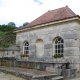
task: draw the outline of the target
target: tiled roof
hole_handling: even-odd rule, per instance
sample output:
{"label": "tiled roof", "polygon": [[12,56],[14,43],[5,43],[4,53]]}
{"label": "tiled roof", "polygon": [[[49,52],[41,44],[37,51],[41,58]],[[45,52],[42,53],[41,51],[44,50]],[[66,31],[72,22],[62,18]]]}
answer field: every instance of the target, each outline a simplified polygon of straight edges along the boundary
{"label": "tiled roof", "polygon": [[47,12],[33,21],[26,26],[22,28],[24,28],[36,26],[38,25],[47,23],[52,22],[59,20],[60,20],[73,17],[77,15],[67,6],[65,7],[60,8],[53,10],[51,10]]}

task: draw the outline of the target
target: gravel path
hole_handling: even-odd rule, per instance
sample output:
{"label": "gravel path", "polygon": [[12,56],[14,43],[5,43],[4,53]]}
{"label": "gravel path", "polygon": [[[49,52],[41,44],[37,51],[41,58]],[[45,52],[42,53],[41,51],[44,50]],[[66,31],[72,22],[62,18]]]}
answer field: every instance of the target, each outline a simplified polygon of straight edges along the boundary
{"label": "gravel path", "polygon": [[1,72],[0,73],[0,80],[25,80],[25,79],[18,77],[8,74]]}

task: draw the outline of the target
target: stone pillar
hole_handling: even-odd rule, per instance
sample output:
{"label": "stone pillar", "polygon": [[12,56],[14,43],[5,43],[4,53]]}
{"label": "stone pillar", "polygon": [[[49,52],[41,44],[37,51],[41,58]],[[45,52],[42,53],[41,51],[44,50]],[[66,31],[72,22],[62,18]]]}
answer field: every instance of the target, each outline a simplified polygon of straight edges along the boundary
{"label": "stone pillar", "polygon": [[62,70],[60,66],[58,66],[58,75],[61,75]]}
{"label": "stone pillar", "polygon": [[66,74],[66,67],[64,66],[62,66],[62,76],[64,76],[65,78]]}

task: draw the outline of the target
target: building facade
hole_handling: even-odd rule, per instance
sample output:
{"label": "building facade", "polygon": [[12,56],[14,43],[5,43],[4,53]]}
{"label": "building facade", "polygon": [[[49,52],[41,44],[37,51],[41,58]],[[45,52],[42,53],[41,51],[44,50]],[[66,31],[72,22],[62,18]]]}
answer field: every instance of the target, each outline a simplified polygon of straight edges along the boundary
{"label": "building facade", "polygon": [[[71,69],[77,69],[77,71],[80,71],[80,20],[79,16],[74,13],[68,6],[53,10],[47,12],[30,23],[28,25],[21,28],[17,28],[19,29],[15,30],[16,36],[16,45],[13,45],[8,48],[4,50],[1,49],[0,51],[1,51],[0,57],[3,57],[0,60],[0,64],[4,65],[4,61],[6,64],[6,65],[24,67],[38,69],[46,70],[47,71],[56,72],[58,68],[63,66],[66,65],[66,68]],[[6,61],[7,59],[7,63]]]}
{"label": "building facade", "polygon": [[55,63],[61,66],[63,63],[67,63],[67,62],[71,64],[70,68],[77,68],[75,69],[80,70],[80,19],[78,15],[77,15],[71,10],[66,6],[66,7],[61,8],[54,10],[49,11],[44,14],[30,23],[26,26],[22,28],[20,28],[16,30],[15,29],[16,35],[16,44],[19,45],[20,49],[20,55],[23,54],[27,54],[28,56],[29,57],[25,60],[32,61],[36,61],[40,62],[40,61],[44,62],[48,62]]}

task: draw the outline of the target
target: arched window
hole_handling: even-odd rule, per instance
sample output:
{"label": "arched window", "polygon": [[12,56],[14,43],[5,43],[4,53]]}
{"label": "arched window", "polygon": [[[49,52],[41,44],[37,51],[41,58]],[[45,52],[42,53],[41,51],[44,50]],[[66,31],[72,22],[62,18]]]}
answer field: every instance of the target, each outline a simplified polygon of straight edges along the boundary
{"label": "arched window", "polygon": [[28,42],[24,42],[23,49],[23,54],[29,54],[29,43]]}
{"label": "arched window", "polygon": [[64,50],[64,42],[62,38],[59,37],[55,39],[55,53],[58,54],[62,54]]}

